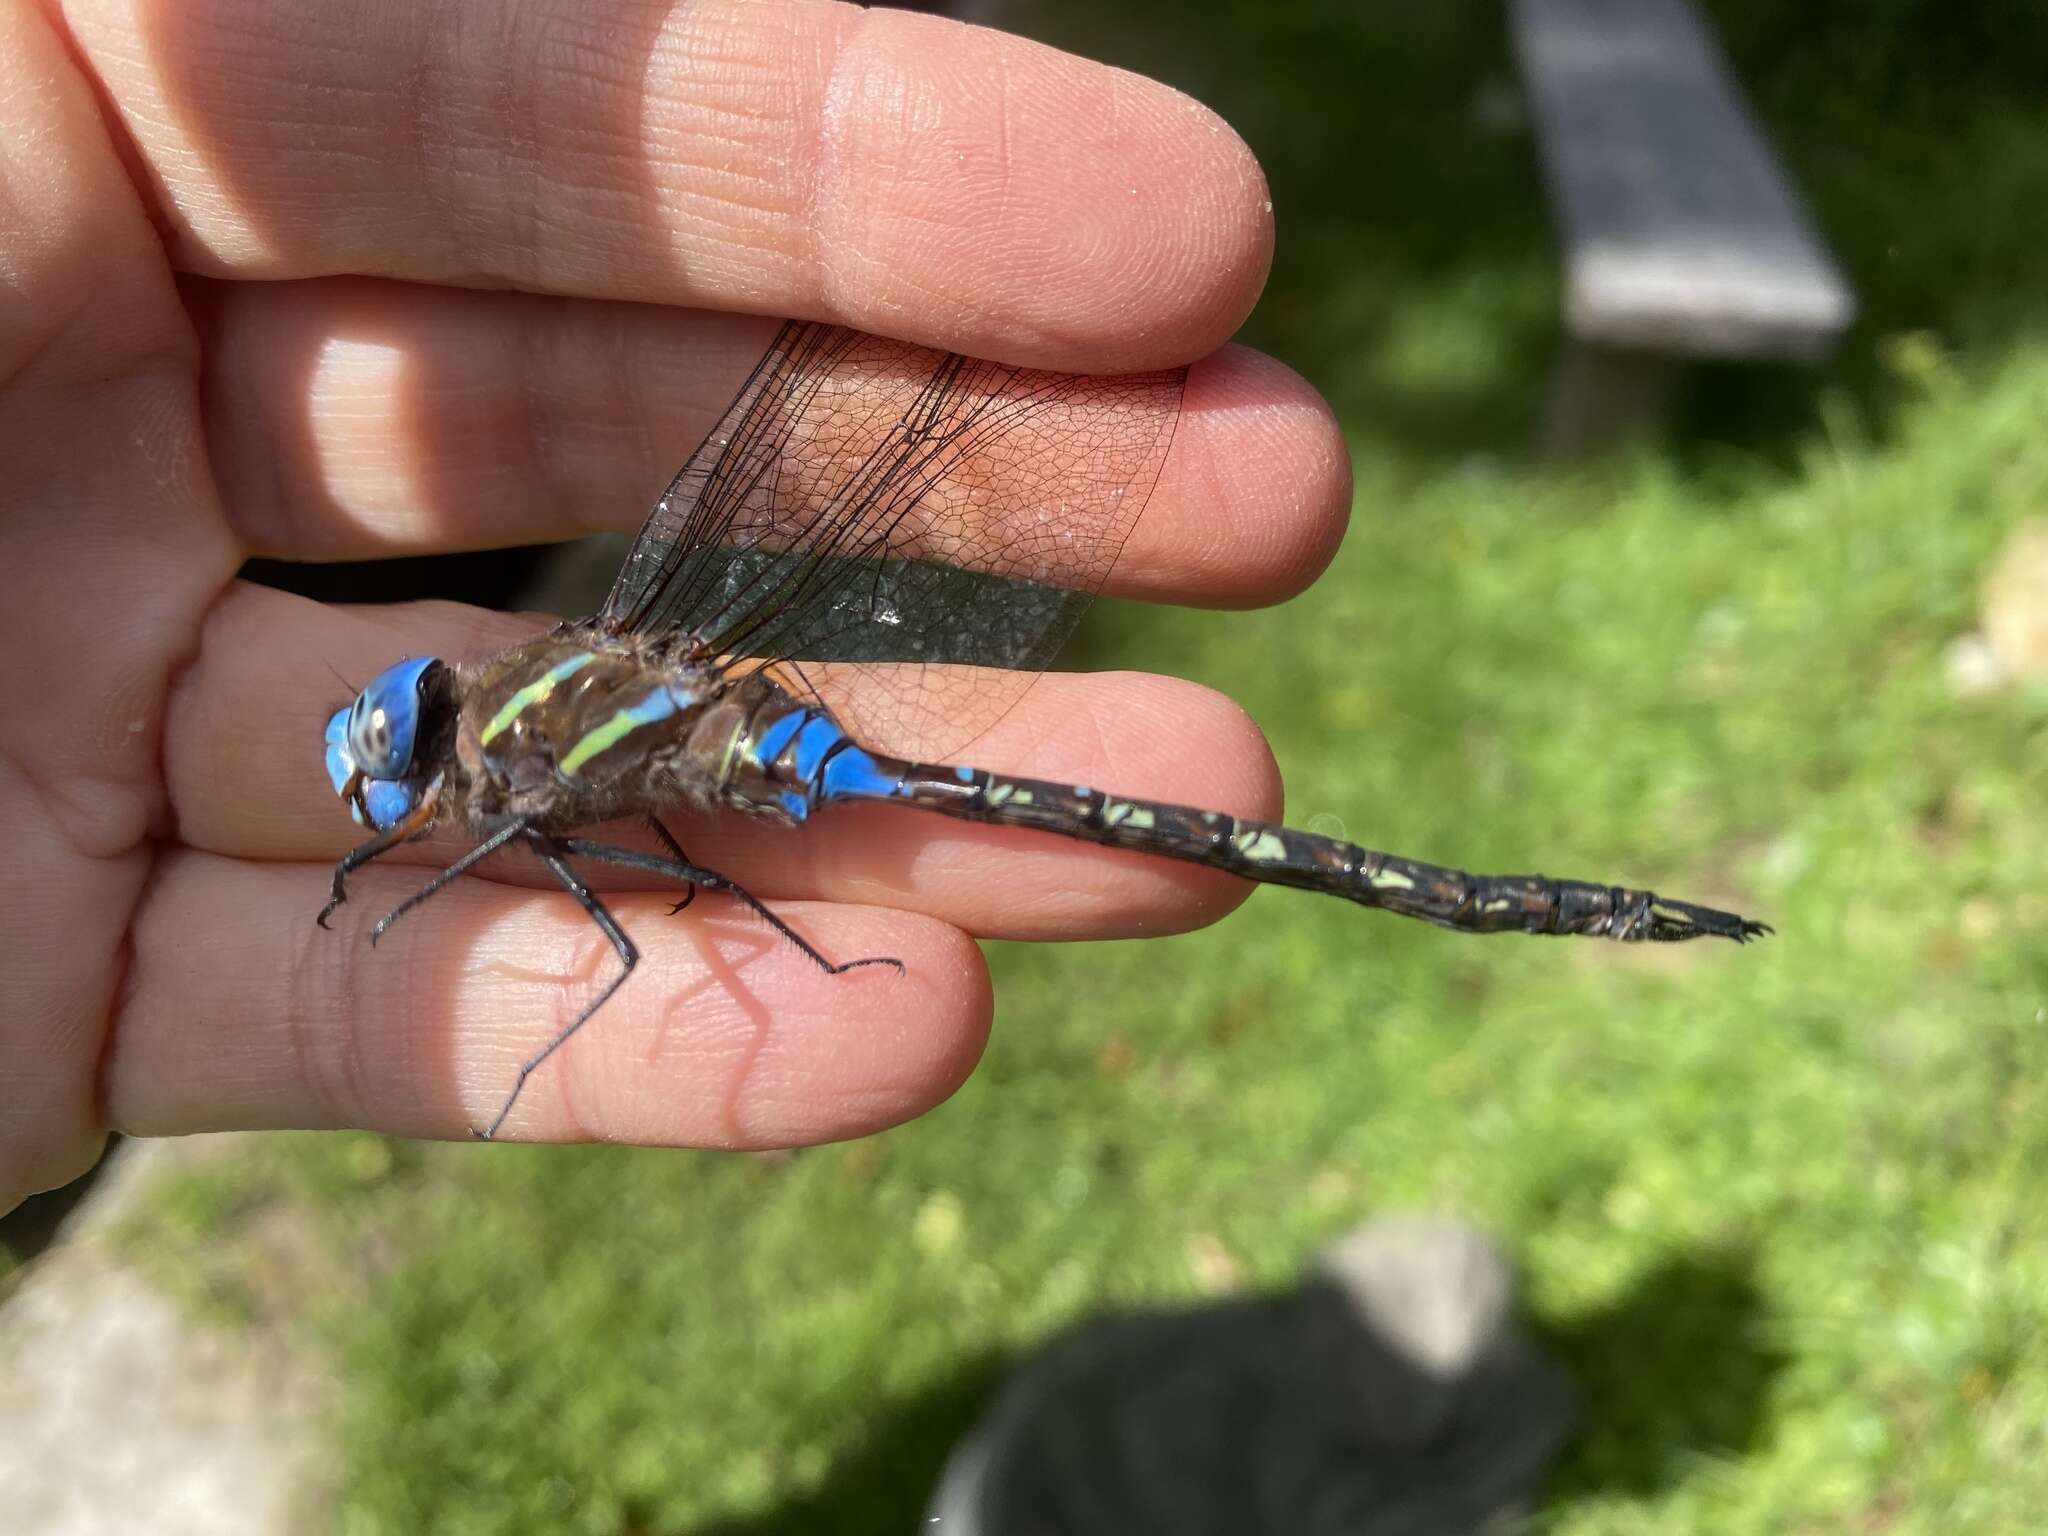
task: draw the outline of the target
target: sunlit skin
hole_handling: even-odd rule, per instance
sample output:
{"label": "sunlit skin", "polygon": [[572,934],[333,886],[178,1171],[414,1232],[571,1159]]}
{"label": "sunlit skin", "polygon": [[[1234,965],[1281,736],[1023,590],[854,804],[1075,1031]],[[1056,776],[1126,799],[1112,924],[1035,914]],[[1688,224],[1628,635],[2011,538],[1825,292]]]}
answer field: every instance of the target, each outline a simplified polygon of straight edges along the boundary
{"label": "sunlit skin", "polygon": [[[631,528],[787,313],[1038,366],[1104,373],[1195,362],[1170,458],[1111,587],[1144,599],[1238,607],[1280,600],[1312,581],[1338,542],[1350,498],[1345,452],[1326,407],[1286,368],[1225,343],[1259,292],[1273,235],[1263,178],[1239,139],[1175,91],[1008,37],[926,17],[775,0],[622,8],[595,26],[585,4],[521,5],[495,25],[462,8],[0,2],[0,236],[9,280],[0,308],[0,479],[10,558],[0,573],[0,832],[13,864],[0,901],[11,957],[0,976],[0,1208],[80,1173],[111,1129],[151,1135],[246,1127],[349,1127],[462,1138],[498,1103],[507,1074],[610,962],[603,938],[529,860],[504,858],[417,911],[372,954],[365,931],[460,845],[431,839],[362,872],[330,935],[312,924],[333,863],[359,836],[319,768],[320,727],[358,684],[405,654],[477,659],[545,625],[441,604],[338,611],[236,582],[244,558],[347,559],[566,537],[598,525]],[[825,974],[727,900],[708,895],[671,920],[672,894],[602,882],[648,957],[604,1020],[533,1085],[518,1135],[762,1148],[857,1135],[914,1116],[947,1096],[978,1059],[993,1006],[975,935],[1062,939],[1183,930],[1224,913],[1248,888],[1211,869],[875,807],[786,833],[716,818],[674,826],[692,856],[746,883],[831,954],[900,956],[906,975],[879,987]],[[1004,770],[1258,817],[1279,814],[1279,781],[1254,727],[1229,701],[1168,678],[1108,675],[1043,681],[975,749]]]}

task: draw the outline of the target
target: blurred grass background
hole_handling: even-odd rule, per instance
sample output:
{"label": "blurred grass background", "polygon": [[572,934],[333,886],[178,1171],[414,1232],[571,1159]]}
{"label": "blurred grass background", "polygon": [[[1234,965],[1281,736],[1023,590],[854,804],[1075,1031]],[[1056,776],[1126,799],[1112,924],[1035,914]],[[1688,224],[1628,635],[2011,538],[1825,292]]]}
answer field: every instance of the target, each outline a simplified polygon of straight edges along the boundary
{"label": "blurred grass background", "polygon": [[1532,1321],[1587,1391],[1589,1420],[1535,1516],[1542,1532],[2031,1531],[2048,1505],[2048,825],[2048,695],[2023,689],[1960,702],[1944,682],[1943,647],[1973,626],[1980,572],[2006,533],[2048,505],[2048,34],[2026,8],[1916,0],[1715,0],[1706,7],[1865,303],[1860,328],[1824,372],[1730,369],[1700,378],[1671,437],[1587,471],[1540,471],[1529,455],[1556,333],[1559,273],[1496,0],[1406,6],[1213,0],[1096,6],[1065,0],[1013,18],[1045,39],[1175,81],[1225,114],[1271,176],[1281,239],[1271,288],[1244,336],[1303,370],[1336,405],[1358,460],[1358,505],[1344,553],[1309,595],[1248,616],[1106,610],[1084,660],[1194,676],[1248,704],[1287,771],[1290,821],[1337,816],[1353,840],[1473,867],[1608,873],[1767,916],[1781,936],[1748,952],[1471,940],[1273,891],[1210,931],[1169,940],[1055,949],[993,946],[1001,1015],[987,1062],[954,1101],[919,1123],[858,1144],[769,1157],[399,1144],[366,1137],[275,1137],[175,1182],[135,1240],[210,1313],[288,1330],[337,1362],[341,1532],[891,1532],[909,1530],[944,1456],[1018,1351],[1099,1307],[1290,1282],[1317,1243],[1387,1208],[1431,1206],[1488,1226],[1526,1269]]}

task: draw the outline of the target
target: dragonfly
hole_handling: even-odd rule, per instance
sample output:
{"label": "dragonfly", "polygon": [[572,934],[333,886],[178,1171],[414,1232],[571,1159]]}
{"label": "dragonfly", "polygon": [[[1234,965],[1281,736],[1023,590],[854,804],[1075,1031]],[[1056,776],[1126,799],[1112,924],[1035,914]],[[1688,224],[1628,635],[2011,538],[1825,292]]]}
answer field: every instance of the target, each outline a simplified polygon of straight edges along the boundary
{"label": "dragonfly", "polygon": [[[533,1073],[589,1023],[637,967],[641,952],[571,861],[609,865],[680,884],[735,899],[826,973],[904,966],[887,955],[833,961],[741,884],[691,861],[661,817],[727,811],[792,826],[845,803],[889,803],[972,822],[1014,826],[1217,868],[1251,881],[1316,891],[1463,932],[1598,936],[1625,942],[1750,941],[1769,925],[1646,890],[1537,875],[1476,875],[1276,824],[920,757],[970,742],[1005,712],[1055,654],[1111,571],[1161,472],[1181,410],[1185,369],[1112,377],[1064,375],[974,359],[817,322],[785,323],[724,414],[653,505],[599,612],[472,663],[406,656],[378,674],[326,723],[324,760],[332,786],[370,837],[336,863],[321,926],[346,899],[347,877],[391,849],[447,825],[476,842],[370,929],[373,944],[395,922],[502,849],[524,847],[600,929],[621,964],[593,999],[521,1066],[484,1138],[499,1134]],[[589,829],[630,816],[649,826],[660,853],[591,838]]]}

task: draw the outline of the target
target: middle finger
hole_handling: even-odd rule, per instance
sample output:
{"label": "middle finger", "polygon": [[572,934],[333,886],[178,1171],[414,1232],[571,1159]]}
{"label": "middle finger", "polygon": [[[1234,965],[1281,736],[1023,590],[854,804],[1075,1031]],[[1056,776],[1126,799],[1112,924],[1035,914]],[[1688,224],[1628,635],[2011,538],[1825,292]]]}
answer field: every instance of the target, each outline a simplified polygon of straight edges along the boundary
{"label": "middle finger", "polygon": [[[205,383],[210,456],[229,518],[254,552],[286,559],[335,560],[552,541],[601,527],[628,532],[713,423],[768,342],[774,323],[722,313],[359,281],[190,286],[210,335]],[[1349,460],[1330,409],[1282,363],[1231,346],[1193,366],[1159,480],[1109,579],[1117,594],[1219,607],[1274,602],[1307,586],[1334,552],[1350,508]],[[1091,467],[1084,453],[1073,462],[1018,467],[1017,477],[1047,475],[1085,500]],[[1049,487],[996,486],[993,506],[1036,517]]]}

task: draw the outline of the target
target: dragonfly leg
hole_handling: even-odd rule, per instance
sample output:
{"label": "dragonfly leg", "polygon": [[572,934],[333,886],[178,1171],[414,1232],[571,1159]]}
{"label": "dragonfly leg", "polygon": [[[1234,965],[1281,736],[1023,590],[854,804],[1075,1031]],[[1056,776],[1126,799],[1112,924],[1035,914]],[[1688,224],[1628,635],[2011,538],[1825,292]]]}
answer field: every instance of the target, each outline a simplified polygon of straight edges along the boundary
{"label": "dragonfly leg", "polygon": [[[678,842],[658,817],[650,813],[646,818],[649,825],[670,856],[678,865],[688,865],[690,860]],[[670,915],[677,915],[690,906],[699,890],[698,886],[693,883],[688,885],[684,898],[670,908]]]}
{"label": "dragonfly leg", "polygon": [[845,962],[832,962],[750,892],[724,876],[681,860],[672,860],[588,840],[565,838],[557,844],[563,852],[662,875],[706,889],[724,891],[746,906],[828,974],[837,975],[866,966],[891,965],[900,974],[906,970],[901,959],[885,956],[867,957]]}
{"label": "dragonfly leg", "polygon": [[347,876],[405,841],[426,831],[433,821],[440,782],[438,777],[420,802],[406,817],[348,853],[334,867],[329,901],[316,916],[317,926],[328,928],[327,918],[346,901],[345,880]]}
{"label": "dragonfly leg", "polygon": [[489,1126],[477,1134],[481,1140],[493,1140],[511,1112],[531,1075],[568,1041],[592,1018],[628,978],[640,959],[639,952],[598,897],[577,877],[562,856],[564,846],[520,824],[515,824],[538,859],[579,904],[613,946],[623,964],[621,970],[575,1018],[520,1067],[512,1089]]}
{"label": "dragonfly leg", "polygon": [[370,932],[370,942],[373,947],[398,919],[420,905],[527,829],[528,822],[515,818],[434,876],[428,883],[377,922]]}

